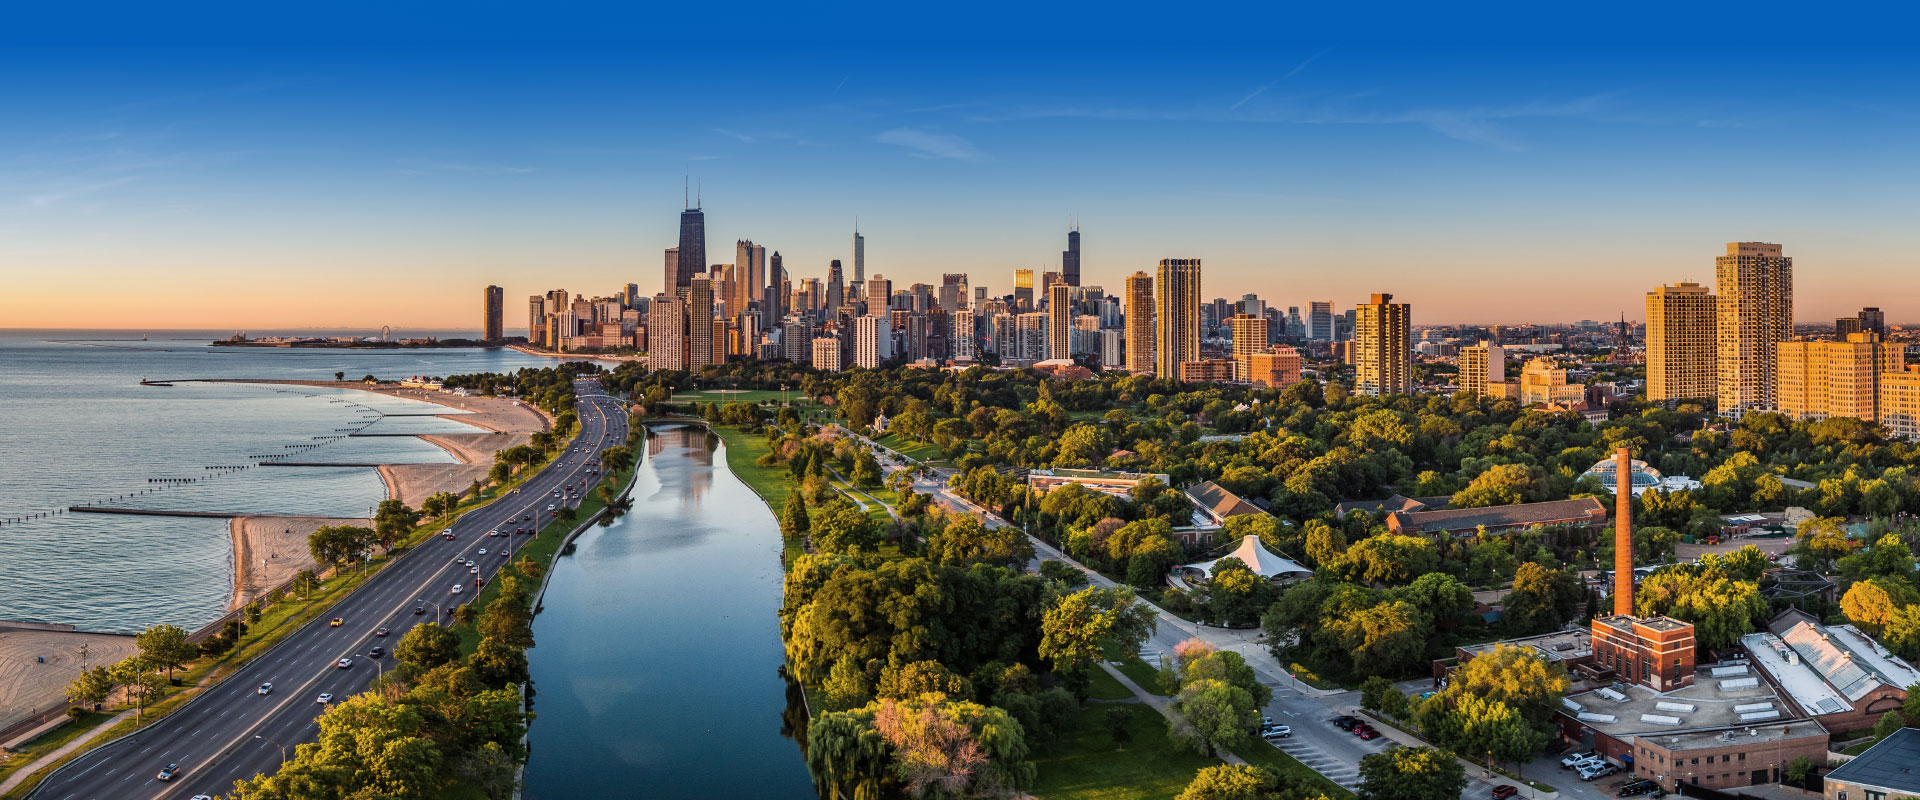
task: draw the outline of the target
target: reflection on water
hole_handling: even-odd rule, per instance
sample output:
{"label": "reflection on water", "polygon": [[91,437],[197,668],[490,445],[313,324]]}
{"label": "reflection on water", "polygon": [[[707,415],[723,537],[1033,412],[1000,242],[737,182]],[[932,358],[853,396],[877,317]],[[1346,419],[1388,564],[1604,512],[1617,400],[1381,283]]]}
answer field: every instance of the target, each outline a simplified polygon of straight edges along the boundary
{"label": "reflection on water", "polygon": [[557,563],[535,624],[536,647],[528,653],[538,695],[524,795],[531,800],[596,797],[717,798],[814,798],[811,781],[791,741],[782,735],[794,729],[790,688],[779,675],[782,653],[776,614],[782,594],[781,544],[774,516],[749,488],[720,464],[724,449],[704,428],[678,426],[655,430],[632,488],[633,509],[604,528],[590,528]]}

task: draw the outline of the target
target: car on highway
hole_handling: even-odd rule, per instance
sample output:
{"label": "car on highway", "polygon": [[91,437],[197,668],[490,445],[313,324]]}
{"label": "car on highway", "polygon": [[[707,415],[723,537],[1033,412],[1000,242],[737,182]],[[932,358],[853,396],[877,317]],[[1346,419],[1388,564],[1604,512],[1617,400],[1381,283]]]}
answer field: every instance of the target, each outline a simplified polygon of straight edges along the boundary
{"label": "car on highway", "polygon": [[341,627],[344,622],[343,618],[336,617],[331,619],[330,623],[330,627]]}
{"label": "car on highway", "polygon": [[1592,763],[1579,769],[1578,774],[1582,781],[1591,781],[1598,778],[1614,774],[1619,769],[1612,764],[1603,762]]}
{"label": "car on highway", "polygon": [[412,613],[415,615],[424,615],[424,606],[416,606]]}
{"label": "car on highway", "polygon": [[1517,787],[1509,784],[1501,784],[1493,787],[1490,794],[1491,800],[1506,800],[1514,796],[1518,793]]}
{"label": "car on highway", "polygon": [[488,551],[484,548],[480,548],[477,552],[480,555],[485,555]]}
{"label": "car on highway", "polygon": [[478,567],[469,567],[469,574],[478,574]]}
{"label": "car on highway", "polygon": [[556,505],[550,504],[546,507],[548,511],[552,511],[556,509]]}
{"label": "car on highway", "polygon": [[332,693],[320,693],[317,698],[317,704],[329,704],[333,702],[335,697]]}
{"label": "car on highway", "polygon": [[215,800],[211,796],[202,794],[193,796],[190,800]]}
{"label": "car on highway", "polygon": [[456,539],[456,537],[452,531],[447,531],[442,533],[442,539],[451,541]]}
{"label": "car on highway", "polygon": [[460,594],[463,590],[463,586],[460,584],[456,584],[452,586],[451,591],[452,594]]}
{"label": "car on highway", "polygon": [[256,691],[257,695],[267,695],[271,694],[273,688],[273,684],[269,682],[260,684]]}
{"label": "car on highway", "polygon": [[171,781],[179,771],[179,766],[176,764],[169,764],[162,768],[156,776],[156,780],[167,782]]}
{"label": "car on highway", "polygon": [[351,668],[353,661],[352,659],[343,657],[336,662],[339,669],[346,669]]}
{"label": "car on highway", "polygon": [[498,529],[489,530],[487,535],[490,537],[496,537],[502,535]]}
{"label": "car on highway", "polygon": [[374,658],[382,658],[385,654],[384,647],[376,646],[370,649],[368,653],[369,657]]}
{"label": "car on highway", "polygon": [[378,637],[387,637],[389,634],[389,629],[383,627],[376,630],[375,635]]}
{"label": "car on highway", "polygon": [[529,514],[525,514],[527,515],[523,515],[521,519],[524,521],[531,521],[533,515]]}

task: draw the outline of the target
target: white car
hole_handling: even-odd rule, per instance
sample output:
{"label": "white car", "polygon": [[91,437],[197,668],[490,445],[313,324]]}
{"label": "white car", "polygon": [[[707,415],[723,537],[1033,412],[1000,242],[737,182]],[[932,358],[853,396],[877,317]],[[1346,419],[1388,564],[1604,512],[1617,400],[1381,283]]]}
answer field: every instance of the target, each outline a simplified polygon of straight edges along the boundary
{"label": "white car", "polygon": [[273,687],[272,683],[268,682],[269,683],[262,683],[257,689],[257,695],[267,695],[271,694]]}
{"label": "white car", "polygon": [[471,567],[468,574],[478,574],[478,570],[477,567]]}
{"label": "white car", "polygon": [[476,552],[480,555],[484,555],[487,553],[487,549],[482,548]]}
{"label": "white car", "polygon": [[334,695],[330,693],[323,693],[319,695],[318,694],[317,703],[322,704],[331,704],[334,700]]}
{"label": "white car", "polygon": [[337,661],[337,667],[340,669],[346,669],[351,668],[353,661],[351,658],[342,658]]}
{"label": "white car", "polygon": [[463,586],[459,584],[452,585],[451,592],[453,594],[460,594],[463,590]]}
{"label": "white car", "polygon": [[1582,781],[1591,781],[1597,778],[1613,774],[1617,771],[1617,767],[1601,761],[1588,764],[1580,768],[1578,774]]}
{"label": "white car", "polygon": [[556,507],[554,504],[550,504],[546,507],[548,511],[552,511],[556,509]]}

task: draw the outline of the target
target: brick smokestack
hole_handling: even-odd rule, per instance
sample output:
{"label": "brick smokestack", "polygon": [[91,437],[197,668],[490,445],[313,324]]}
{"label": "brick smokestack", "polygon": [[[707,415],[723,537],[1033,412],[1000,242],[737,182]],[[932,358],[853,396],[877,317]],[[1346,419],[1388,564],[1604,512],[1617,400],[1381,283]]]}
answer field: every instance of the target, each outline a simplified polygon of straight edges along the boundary
{"label": "brick smokestack", "polygon": [[1616,505],[1614,577],[1614,615],[1629,616],[1633,615],[1633,548],[1631,532],[1632,520],[1632,482],[1631,457],[1629,447],[1619,447],[1615,452],[1616,474]]}

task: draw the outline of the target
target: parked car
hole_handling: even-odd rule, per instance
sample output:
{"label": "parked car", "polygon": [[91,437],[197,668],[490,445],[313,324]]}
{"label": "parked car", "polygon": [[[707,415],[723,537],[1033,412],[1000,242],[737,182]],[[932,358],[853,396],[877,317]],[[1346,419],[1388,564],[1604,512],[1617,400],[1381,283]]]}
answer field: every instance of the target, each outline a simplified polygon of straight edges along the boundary
{"label": "parked car", "polygon": [[1517,787],[1509,784],[1501,784],[1493,787],[1491,791],[1491,800],[1505,800],[1514,796],[1518,793]]}
{"label": "parked car", "polygon": [[1268,725],[1262,732],[1262,737],[1270,740],[1284,738],[1288,738],[1292,735],[1290,726],[1284,725]]}
{"label": "parked car", "polygon": [[1659,789],[1659,783],[1650,779],[1643,779],[1624,784],[1616,790],[1615,797],[1621,798],[1649,794]]}
{"label": "parked car", "polygon": [[1591,781],[1597,778],[1613,774],[1618,771],[1616,766],[1600,761],[1599,763],[1591,763],[1581,768],[1578,773],[1582,781]]}
{"label": "parked car", "polygon": [[1364,741],[1369,741],[1380,736],[1377,730],[1370,728],[1368,728],[1361,731],[1357,736]]}
{"label": "parked car", "polygon": [[178,764],[168,764],[155,776],[158,781],[169,782],[178,773],[179,769]]}
{"label": "parked car", "polygon": [[1598,753],[1593,751],[1585,751],[1570,754],[1561,759],[1561,767],[1568,769],[1576,769],[1584,762],[1599,758]]}
{"label": "parked car", "polygon": [[266,683],[262,683],[257,689],[257,695],[267,695],[271,694],[273,687],[272,683],[268,682]]}
{"label": "parked car", "polygon": [[1356,718],[1346,715],[1342,715],[1331,718],[1329,721],[1336,726],[1344,728],[1349,728],[1358,722]]}

